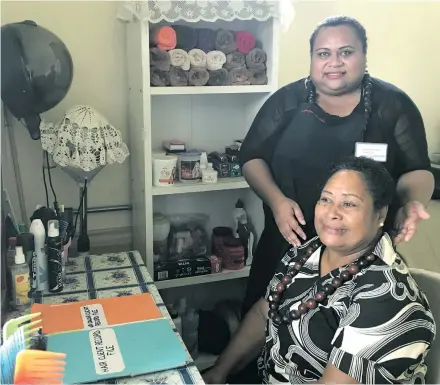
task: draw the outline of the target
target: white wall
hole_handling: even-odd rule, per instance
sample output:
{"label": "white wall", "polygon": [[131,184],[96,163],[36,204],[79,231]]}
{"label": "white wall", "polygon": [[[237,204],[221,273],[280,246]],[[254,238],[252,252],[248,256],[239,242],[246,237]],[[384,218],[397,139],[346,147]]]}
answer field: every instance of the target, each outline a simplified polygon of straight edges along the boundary
{"label": "white wall", "polygon": [[[27,19],[32,20],[56,34],[67,46],[72,56],[74,65],[74,79],[70,90],[65,99],[55,108],[43,115],[44,119],[58,121],[67,109],[76,104],[90,105],[107,118],[113,126],[121,130],[124,140],[128,138],[126,124],[127,107],[125,37],[125,26],[115,18],[118,3],[113,1],[104,2],[82,1],[28,1],[1,1],[1,24],[21,21]],[[37,204],[45,204],[45,198],[41,167],[42,163],[42,154],[40,141],[32,141],[27,131],[20,123],[16,122],[14,126],[27,213],[28,218]],[[90,184],[89,193],[89,207],[130,203],[129,185],[130,181],[129,160],[122,164],[115,164],[103,169]],[[59,203],[69,206],[77,207],[79,202],[79,192],[76,184],[69,176],[59,169],[54,169],[53,180]],[[131,226],[131,216],[128,212],[89,215],[89,230]],[[3,153],[2,160],[5,164],[11,161]],[[5,181],[6,186],[11,192],[14,188]]]}
{"label": "white wall", "polygon": [[[367,1],[363,0],[341,1],[307,1],[295,1],[296,17],[290,29],[282,34],[280,44],[280,83],[285,84],[307,74],[309,64],[308,39],[315,25],[327,16],[344,13],[358,18],[367,28],[369,43],[368,65],[371,74],[392,82],[404,89],[416,102],[425,120],[430,152],[440,151],[440,120],[438,91],[440,87],[440,73],[437,68],[440,58],[440,2],[418,1]],[[57,1],[1,1],[1,24],[30,19],[47,28],[59,36],[70,50],[75,66],[74,80],[70,92],[62,103],[44,116],[48,119],[59,119],[65,110],[75,104],[89,104],[102,113],[126,137],[126,114],[127,108],[126,85],[125,28],[115,17],[118,3],[113,1],[79,1],[75,2]],[[39,142],[32,141],[24,128],[16,124],[15,131],[28,217],[37,203],[44,203],[44,191],[41,173],[41,150]],[[91,184],[89,195],[89,206],[97,206],[129,203],[129,161],[122,165],[113,165],[102,171]],[[440,237],[430,233],[440,228],[440,206],[431,204],[430,210],[434,219],[422,226],[421,231],[415,242],[408,246],[418,249],[422,239],[428,238],[431,243],[423,249],[430,255],[420,259],[440,261]],[[53,178],[60,202],[69,205],[76,206],[78,202],[78,190],[73,180],[59,170],[55,170]],[[126,212],[90,215],[90,229],[118,228],[130,225],[130,214]],[[2,161],[10,161],[2,153]]]}

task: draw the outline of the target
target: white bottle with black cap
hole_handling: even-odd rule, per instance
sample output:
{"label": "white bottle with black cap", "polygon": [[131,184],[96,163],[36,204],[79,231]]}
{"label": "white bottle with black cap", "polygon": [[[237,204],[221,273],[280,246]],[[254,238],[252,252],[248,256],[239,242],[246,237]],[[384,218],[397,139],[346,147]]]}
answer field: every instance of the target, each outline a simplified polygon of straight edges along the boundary
{"label": "white bottle with black cap", "polygon": [[48,256],[48,271],[49,291],[55,293],[61,292],[63,289],[63,281],[62,258],[61,251],[62,245],[61,238],[59,232],[59,224],[58,220],[49,220],[48,223],[47,252]]}
{"label": "white bottle with black cap", "polygon": [[46,291],[48,287],[48,283],[47,270],[48,265],[47,256],[45,250],[46,231],[42,222],[41,219],[34,219],[31,224],[29,230],[34,236],[34,245],[36,258],[37,274],[37,284],[36,291]]}

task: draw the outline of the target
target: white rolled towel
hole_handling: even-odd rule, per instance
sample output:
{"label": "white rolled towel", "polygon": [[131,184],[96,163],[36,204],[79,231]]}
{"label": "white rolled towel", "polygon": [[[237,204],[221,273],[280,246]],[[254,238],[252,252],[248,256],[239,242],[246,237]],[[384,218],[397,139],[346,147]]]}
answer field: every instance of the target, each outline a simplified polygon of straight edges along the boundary
{"label": "white rolled towel", "polygon": [[207,63],[207,69],[211,71],[218,70],[222,68],[226,61],[226,56],[223,52],[216,50],[207,53],[207,59],[206,57]]}
{"label": "white rolled towel", "polygon": [[188,53],[191,66],[192,67],[202,68],[206,68],[207,64],[206,53],[200,49],[195,48],[195,49],[190,50]]}
{"label": "white rolled towel", "polygon": [[169,51],[168,50],[170,57],[170,62],[172,66],[179,67],[186,71],[190,70],[190,61],[189,56],[187,52],[181,49],[173,49]]}

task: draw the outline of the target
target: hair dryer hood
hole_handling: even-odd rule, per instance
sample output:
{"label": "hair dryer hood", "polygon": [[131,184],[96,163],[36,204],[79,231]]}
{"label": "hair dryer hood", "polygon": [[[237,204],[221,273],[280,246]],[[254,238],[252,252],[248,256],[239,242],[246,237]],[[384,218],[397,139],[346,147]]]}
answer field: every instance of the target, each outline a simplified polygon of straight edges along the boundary
{"label": "hair dryer hood", "polygon": [[32,139],[36,140],[40,138],[39,126],[41,121],[39,115],[55,107],[66,95],[71,85],[73,76],[73,64],[71,56],[66,46],[56,35],[32,21],[23,21],[23,22],[8,24],[1,27],[1,97],[6,106],[16,118],[24,120]]}

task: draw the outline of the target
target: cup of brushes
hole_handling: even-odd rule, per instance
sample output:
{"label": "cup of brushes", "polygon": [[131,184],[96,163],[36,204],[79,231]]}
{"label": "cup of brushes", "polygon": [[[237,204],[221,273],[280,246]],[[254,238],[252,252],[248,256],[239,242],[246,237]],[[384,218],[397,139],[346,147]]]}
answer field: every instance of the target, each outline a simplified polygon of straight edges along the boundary
{"label": "cup of brushes", "polygon": [[65,354],[45,351],[46,345],[46,337],[40,333],[41,329],[41,319],[36,319],[42,313],[35,313],[10,320],[4,325],[3,332],[3,344],[0,348],[1,377],[1,384],[62,384],[65,365]]}

